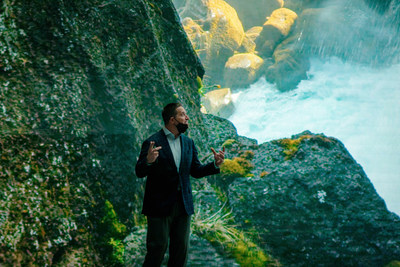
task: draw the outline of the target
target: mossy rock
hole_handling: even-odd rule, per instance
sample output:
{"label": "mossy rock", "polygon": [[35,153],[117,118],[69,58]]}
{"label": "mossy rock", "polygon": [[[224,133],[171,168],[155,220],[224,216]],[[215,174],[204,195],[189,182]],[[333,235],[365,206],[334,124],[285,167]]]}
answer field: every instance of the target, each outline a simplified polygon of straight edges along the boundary
{"label": "mossy rock", "polygon": [[[203,64],[206,71],[206,75],[204,79],[205,84],[221,83],[223,73],[224,65],[229,57],[231,57],[237,49],[241,46],[244,36],[244,32],[242,24],[234,8],[233,8],[223,0],[212,0],[204,1],[188,0],[180,15],[184,21],[185,29],[190,39],[194,45]],[[188,17],[195,20],[202,30],[191,22],[186,19]],[[205,37],[203,33],[207,33]]]}
{"label": "mossy rock", "polygon": [[204,63],[207,75],[204,80],[208,80],[212,83],[220,83],[226,61],[227,61],[241,45],[244,37],[244,30],[235,10],[225,2],[221,0],[208,1],[210,27],[209,30],[209,45]]}
{"label": "mossy rock", "polygon": [[253,83],[258,77],[259,72],[258,71],[263,64],[264,60],[260,57],[254,54],[250,53],[239,53],[241,54],[236,54],[229,58],[225,65],[224,78],[224,84],[232,88],[246,87]]}

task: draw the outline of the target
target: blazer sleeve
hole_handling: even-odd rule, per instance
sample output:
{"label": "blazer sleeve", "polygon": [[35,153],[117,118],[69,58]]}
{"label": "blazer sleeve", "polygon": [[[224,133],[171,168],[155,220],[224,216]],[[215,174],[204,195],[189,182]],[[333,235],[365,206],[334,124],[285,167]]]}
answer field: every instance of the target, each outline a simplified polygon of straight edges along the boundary
{"label": "blazer sleeve", "polygon": [[139,178],[143,178],[147,176],[152,165],[156,164],[157,162],[150,164],[147,163],[147,155],[150,144],[150,142],[149,140],[145,140],[142,145],[141,152],[140,150],[139,158],[136,164],[135,168],[136,176]]}
{"label": "blazer sleeve", "polygon": [[192,177],[197,178],[201,178],[208,175],[211,175],[220,173],[220,169],[216,167],[215,166],[214,162],[211,162],[207,164],[201,164],[198,158],[198,153],[194,143],[191,139],[192,151],[193,151],[191,168],[190,169],[190,173]]}

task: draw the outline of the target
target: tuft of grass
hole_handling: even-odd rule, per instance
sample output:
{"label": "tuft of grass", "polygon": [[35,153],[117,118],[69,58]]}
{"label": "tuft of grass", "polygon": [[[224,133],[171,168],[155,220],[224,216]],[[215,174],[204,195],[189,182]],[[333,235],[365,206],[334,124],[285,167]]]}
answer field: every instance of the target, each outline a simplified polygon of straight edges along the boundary
{"label": "tuft of grass", "polygon": [[279,263],[270,256],[264,253],[262,249],[260,248],[246,236],[244,232],[236,228],[236,226],[232,224],[233,220],[231,212],[225,213],[224,206],[219,210],[210,216],[204,218],[203,215],[199,209],[197,209],[193,219],[193,232],[199,236],[203,237],[216,247],[226,252],[229,256],[233,257],[240,266],[279,266]]}

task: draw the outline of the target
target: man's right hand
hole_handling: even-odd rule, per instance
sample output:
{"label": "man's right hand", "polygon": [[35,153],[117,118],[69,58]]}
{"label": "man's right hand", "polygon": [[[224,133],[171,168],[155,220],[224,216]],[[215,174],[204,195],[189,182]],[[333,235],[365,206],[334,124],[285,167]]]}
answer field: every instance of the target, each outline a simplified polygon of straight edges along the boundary
{"label": "man's right hand", "polygon": [[147,163],[150,164],[154,163],[158,157],[159,155],[158,149],[159,151],[162,147],[161,146],[155,147],[154,146],[155,142],[154,141],[150,141],[150,144],[149,149],[147,155]]}

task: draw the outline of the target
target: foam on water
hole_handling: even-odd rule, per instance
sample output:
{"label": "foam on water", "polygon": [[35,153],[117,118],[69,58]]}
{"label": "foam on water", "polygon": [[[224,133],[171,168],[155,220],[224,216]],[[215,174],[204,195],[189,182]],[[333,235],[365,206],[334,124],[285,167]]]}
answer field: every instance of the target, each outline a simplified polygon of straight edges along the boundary
{"label": "foam on water", "polygon": [[374,185],[378,193],[385,201],[389,210],[400,214],[400,64],[385,68],[378,69],[349,63],[345,63],[334,58],[324,62],[316,59],[312,60],[309,75],[311,79],[301,82],[297,89],[289,92],[282,93],[277,90],[275,86],[267,82],[262,78],[249,88],[234,94],[236,112],[228,119],[233,122],[240,135],[257,139],[259,143],[276,139],[284,138],[308,130],[314,133],[320,133],[337,138],[344,144],[354,158],[362,167]]}

